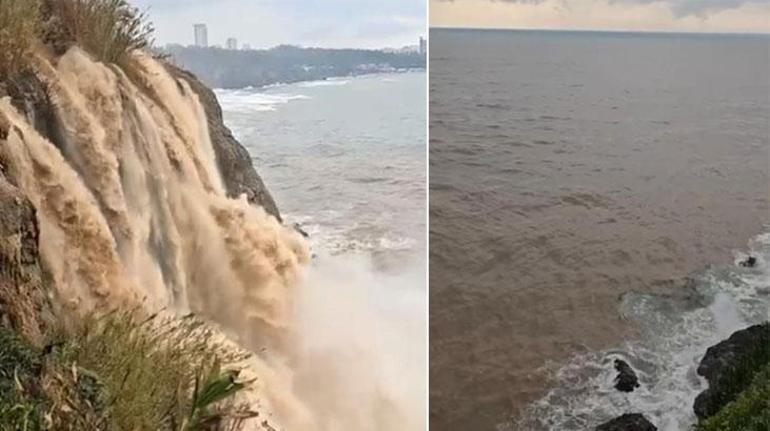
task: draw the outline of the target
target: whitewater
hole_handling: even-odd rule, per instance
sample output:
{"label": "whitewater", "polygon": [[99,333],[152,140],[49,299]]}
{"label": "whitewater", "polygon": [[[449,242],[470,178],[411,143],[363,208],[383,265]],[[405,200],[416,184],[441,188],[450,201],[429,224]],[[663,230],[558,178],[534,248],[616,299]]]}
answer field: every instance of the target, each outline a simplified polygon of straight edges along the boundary
{"label": "whitewater", "polygon": [[[371,278],[366,262],[356,263],[330,259],[309,266],[311,251],[303,237],[242,197],[227,198],[209,134],[204,108],[188,83],[171,75],[160,62],[142,53],[135,53],[129,77],[123,69],[94,61],[76,46],[60,58],[50,59],[41,53],[34,60],[37,77],[46,85],[55,112],[57,145],[43,137],[7,98],[0,100],[0,119],[11,126],[6,142],[0,148],[4,171],[29,198],[37,210],[42,258],[54,277],[56,302],[64,311],[80,314],[139,306],[151,313],[162,310],[180,315],[195,313],[221,329],[223,336],[254,353],[248,367],[258,377],[250,392],[261,413],[260,421],[267,419],[274,428],[297,430],[411,430],[423,427],[424,406],[421,376],[410,375],[413,353],[405,350],[401,338],[415,327],[401,325],[373,301],[373,295],[392,296],[392,286],[403,285],[404,279]],[[340,325],[340,316],[344,316],[347,326]],[[373,289],[362,294],[363,286]]]}
{"label": "whitewater", "polygon": [[[529,407],[520,421],[498,425],[500,431],[525,430],[561,430],[565,431],[591,429],[602,423],[626,413],[642,413],[661,431],[684,431],[698,422],[692,407],[696,396],[708,387],[707,382],[695,372],[707,349],[730,336],[734,332],[770,319],[770,233],[766,231],[752,239],[746,250],[734,252],[734,265],[711,267],[694,277],[683,289],[685,293],[677,296],[634,293],[625,294],[620,305],[622,315],[639,328],[638,337],[614,348],[600,351],[587,351],[576,356],[566,365],[548,364],[546,368],[556,387]],[[617,358],[625,360],[637,371],[641,387],[630,393],[619,392],[614,387],[616,373],[612,362]],[[757,257],[756,267],[748,268],[738,265],[749,256]]]}

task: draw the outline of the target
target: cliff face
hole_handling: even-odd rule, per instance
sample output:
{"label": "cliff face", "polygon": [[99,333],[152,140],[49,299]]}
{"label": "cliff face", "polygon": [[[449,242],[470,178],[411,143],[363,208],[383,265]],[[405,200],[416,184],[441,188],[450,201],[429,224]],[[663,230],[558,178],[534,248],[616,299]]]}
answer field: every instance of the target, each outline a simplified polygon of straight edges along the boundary
{"label": "cliff face", "polygon": [[251,158],[248,152],[234,137],[228,127],[224,125],[222,110],[213,92],[191,73],[171,65],[167,65],[168,70],[176,77],[184,79],[198,95],[207,115],[209,132],[216,156],[219,169],[229,196],[236,197],[245,194],[249,202],[263,207],[267,213],[281,220],[280,213],[274,200],[253,166]]}
{"label": "cliff face", "polygon": [[[47,294],[52,291],[50,287],[50,279],[43,270],[38,243],[39,233],[34,207],[21,191],[9,182],[0,171],[0,317],[4,326],[9,327],[21,333],[29,340],[38,343],[42,342],[42,335],[51,316],[51,304]],[[1,124],[0,134],[4,133]]]}

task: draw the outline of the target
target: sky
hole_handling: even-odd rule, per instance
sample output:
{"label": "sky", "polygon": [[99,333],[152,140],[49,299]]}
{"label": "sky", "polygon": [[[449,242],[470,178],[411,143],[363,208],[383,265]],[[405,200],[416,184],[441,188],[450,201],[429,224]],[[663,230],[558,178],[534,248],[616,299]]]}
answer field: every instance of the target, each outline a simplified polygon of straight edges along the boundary
{"label": "sky", "polygon": [[359,48],[398,48],[408,45],[416,45],[420,36],[425,36],[427,8],[426,0],[130,0],[137,8],[147,12],[156,29],[156,42],[161,45],[169,43],[193,44],[193,23],[207,23],[210,45],[224,45],[228,37],[236,37],[239,43],[247,43],[256,48],[265,48],[283,44],[290,44],[311,47]]}
{"label": "sky", "polygon": [[430,0],[430,26],[436,27],[503,28],[536,29],[610,30],[647,31],[770,33],[770,0]]}

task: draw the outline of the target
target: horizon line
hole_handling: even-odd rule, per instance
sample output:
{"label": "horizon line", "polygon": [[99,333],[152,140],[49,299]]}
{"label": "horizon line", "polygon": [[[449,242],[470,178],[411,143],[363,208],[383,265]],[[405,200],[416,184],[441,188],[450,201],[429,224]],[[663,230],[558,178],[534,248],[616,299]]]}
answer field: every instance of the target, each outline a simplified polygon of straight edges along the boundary
{"label": "horizon line", "polygon": [[681,30],[664,30],[616,29],[581,29],[559,28],[537,28],[515,27],[475,27],[453,26],[430,25],[427,30],[470,30],[493,31],[518,31],[561,32],[609,33],[627,33],[650,34],[700,35],[725,35],[748,36],[770,36],[770,31],[765,32],[739,31],[703,31]]}

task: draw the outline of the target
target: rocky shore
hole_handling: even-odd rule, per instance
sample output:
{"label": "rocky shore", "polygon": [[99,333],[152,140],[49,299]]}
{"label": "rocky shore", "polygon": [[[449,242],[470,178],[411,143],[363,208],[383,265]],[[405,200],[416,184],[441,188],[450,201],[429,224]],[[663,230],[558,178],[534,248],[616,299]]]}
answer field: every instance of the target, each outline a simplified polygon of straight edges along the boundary
{"label": "rocky shore", "polygon": [[[698,419],[698,424],[695,429],[699,431],[762,431],[770,429],[770,346],[770,321],[734,332],[730,337],[707,349],[697,368],[698,375],[704,377],[708,383],[708,388],[699,394],[693,403],[693,410]],[[657,429],[647,418],[637,413],[628,413],[597,426],[596,431],[653,431]],[[635,373],[627,363],[617,360],[614,366],[619,373],[616,382],[616,389],[628,393],[639,386]]]}

